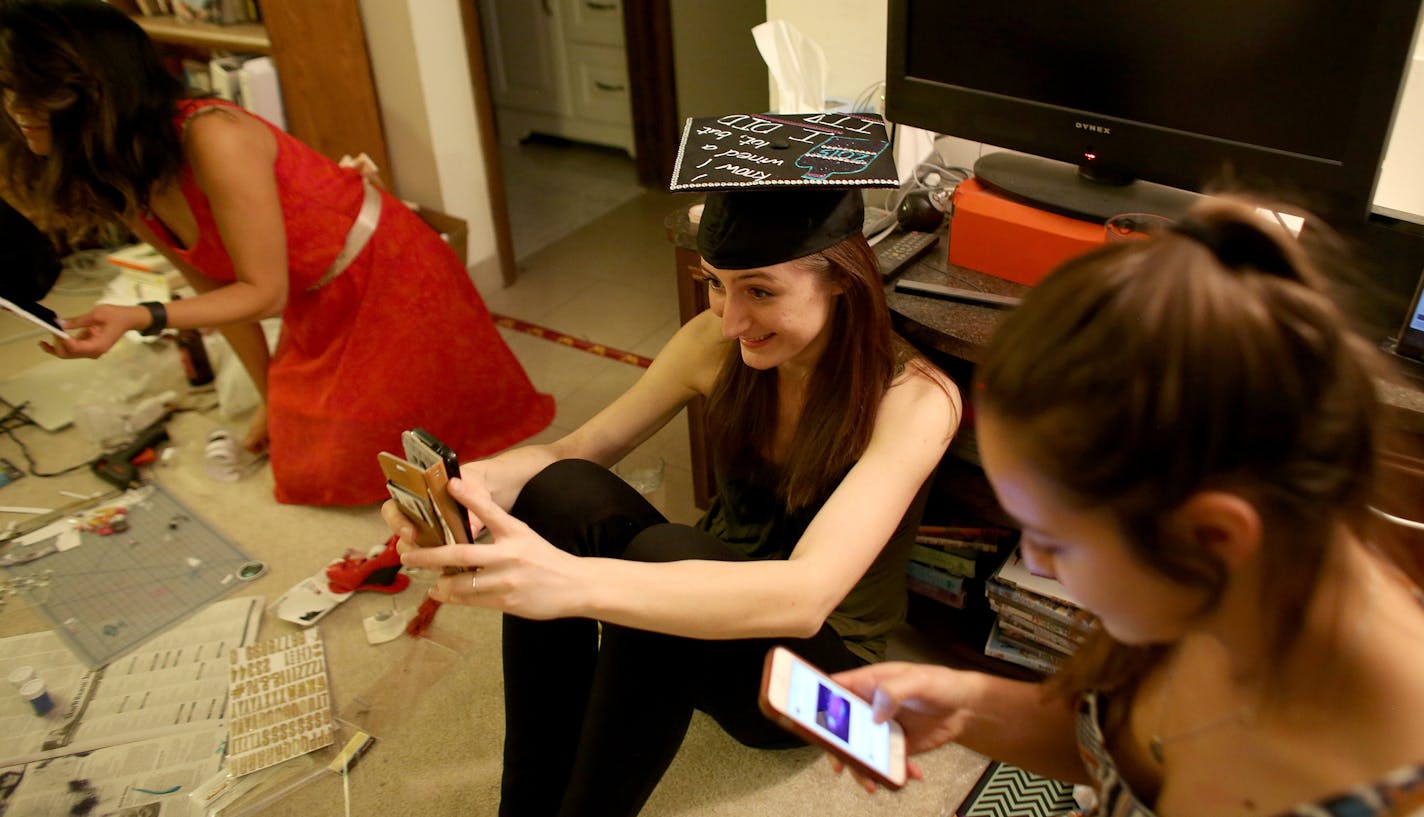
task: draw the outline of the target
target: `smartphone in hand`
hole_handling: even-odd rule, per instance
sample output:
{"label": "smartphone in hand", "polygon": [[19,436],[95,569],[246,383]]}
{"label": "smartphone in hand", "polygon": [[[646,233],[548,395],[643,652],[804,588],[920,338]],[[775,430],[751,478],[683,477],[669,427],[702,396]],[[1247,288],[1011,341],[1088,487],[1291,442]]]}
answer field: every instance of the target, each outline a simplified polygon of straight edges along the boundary
{"label": "smartphone in hand", "polygon": [[474,540],[466,510],[448,494],[448,481],[459,475],[459,460],[452,449],[421,428],[403,432],[402,438],[405,460],[387,452],[380,452],[378,458],[391,495],[401,506],[403,513],[415,523],[417,531],[415,543],[422,547],[434,547],[448,543],[467,544]]}
{"label": "smartphone in hand", "polygon": [[413,428],[402,433],[402,442],[405,458],[422,469],[427,469],[438,463],[442,465],[447,479],[456,479],[461,471],[457,455],[452,449],[424,428]]}
{"label": "smartphone in hand", "polygon": [[766,716],[810,743],[821,746],[867,776],[892,789],[902,788],[907,779],[905,739],[900,725],[893,720],[878,724],[873,721],[871,704],[837,684],[819,670],[786,648],[778,646],[768,652],[765,663],[759,705]]}

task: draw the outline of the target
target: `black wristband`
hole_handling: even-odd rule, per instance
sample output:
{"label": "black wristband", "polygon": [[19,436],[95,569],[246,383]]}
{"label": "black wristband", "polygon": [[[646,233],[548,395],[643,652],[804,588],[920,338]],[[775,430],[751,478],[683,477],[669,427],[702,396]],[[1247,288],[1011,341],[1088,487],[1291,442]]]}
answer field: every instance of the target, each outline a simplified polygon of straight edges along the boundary
{"label": "black wristband", "polygon": [[147,309],[151,317],[151,324],[146,328],[141,330],[140,334],[144,336],[152,336],[160,333],[167,327],[167,320],[166,307],[160,302],[149,301],[138,304]]}

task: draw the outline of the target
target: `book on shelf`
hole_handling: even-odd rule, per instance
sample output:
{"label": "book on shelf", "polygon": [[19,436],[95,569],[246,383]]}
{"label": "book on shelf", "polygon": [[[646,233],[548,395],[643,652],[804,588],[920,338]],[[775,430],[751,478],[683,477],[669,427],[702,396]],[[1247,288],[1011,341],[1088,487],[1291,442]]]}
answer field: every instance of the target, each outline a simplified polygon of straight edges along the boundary
{"label": "book on shelf", "polygon": [[936,525],[920,525],[917,530],[917,537],[929,544],[935,544],[940,540],[948,540],[954,546],[965,547],[992,552],[997,552],[1001,546],[1012,544],[1018,535],[1017,531],[1011,529],[992,526]]}
{"label": "book on shelf", "polygon": [[1047,651],[1031,647],[1018,640],[1004,634],[1001,629],[1000,623],[996,620],[991,626],[984,650],[986,655],[1013,663],[1048,675],[1056,672],[1063,661],[1050,656]]}
{"label": "book on shelf", "polygon": [[926,545],[916,542],[911,545],[910,552],[910,559],[942,569],[959,576],[974,578],[976,571],[976,559],[936,547]]}
{"label": "book on shelf", "polygon": [[1021,549],[1016,546],[993,576],[993,580],[1045,597],[1063,605],[1076,609],[1078,605],[1061,583],[1050,577],[1036,575],[1031,572],[1022,557]]}
{"label": "book on shelf", "polygon": [[1086,622],[1077,620],[1069,621],[1045,613],[1041,610],[1033,608],[1017,600],[1006,600],[1001,596],[986,592],[991,610],[1000,615],[1010,615],[1076,643],[1081,643],[1090,630]]}
{"label": "book on shelf", "polygon": [[192,58],[183,58],[180,63],[183,81],[186,86],[201,93],[209,93],[213,92],[212,76],[208,62]]}
{"label": "book on shelf", "polygon": [[936,601],[956,609],[964,609],[968,600],[967,594],[963,591],[954,592],[940,586],[919,580],[908,574],[906,580],[906,587],[909,591]]}
{"label": "book on shelf", "polygon": [[1004,633],[1009,636],[1061,655],[1066,658],[1077,651],[1078,642],[1040,626],[1029,620],[1017,616],[1011,611],[999,611],[997,619]]}
{"label": "book on shelf", "polygon": [[238,79],[240,104],[249,111],[261,117],[281,130],[287,131],[282,98],[275,65],[271,57],[261,56],[244,60],[238,70]]}
{"label": "book on shelf", "polygon": [[985,592],[991,602],[996,599],[1015,604],[1040,615],[1060,621],[1065,625],[1085,632],[1091,625],[1092,617],[1077,607],[1064,604],[1001,582],[992,578],[985,583]]}
{"label": "book on shelf", "polygon": [[241,105],[240,73],[243,61],[242,57],[232,56],[221,56],[212,58],[209,62],[209,67],[211,90],[218,98]]}
{"label": "book on shelf", "polygon": [[257,18],[248,0],[170,0],[171,12],[179,21],[225,25],[252,22]]}
{"label": "book on shelf", "polygon": [[911,559],[906,563],[906,570],[907,576],[921,582],[939,587],[951,593],[962,593],[965,588],[965,577],[948,572],[931,565]]}

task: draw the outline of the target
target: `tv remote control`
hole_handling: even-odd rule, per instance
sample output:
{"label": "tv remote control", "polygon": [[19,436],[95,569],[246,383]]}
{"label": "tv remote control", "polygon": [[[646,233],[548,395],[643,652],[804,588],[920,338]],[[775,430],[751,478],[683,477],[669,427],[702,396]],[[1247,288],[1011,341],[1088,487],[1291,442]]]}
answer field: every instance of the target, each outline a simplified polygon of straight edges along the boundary
{"label": "tv remote control", "polygon": [[938,240],[939,236],[934,233],[910,231],[891,234],[876,244],[872,248],[880,265],[883,278],[887,279],[903,269],[929,250]]}
{"label": "tv remote control", "polygon": [[998,307],[1015,307],[1022,301],[1019,297],[1002,295],[961,288],[951,287],[902,279],[897,281],[894,286],[896,291],[933,297],[964,301]]}

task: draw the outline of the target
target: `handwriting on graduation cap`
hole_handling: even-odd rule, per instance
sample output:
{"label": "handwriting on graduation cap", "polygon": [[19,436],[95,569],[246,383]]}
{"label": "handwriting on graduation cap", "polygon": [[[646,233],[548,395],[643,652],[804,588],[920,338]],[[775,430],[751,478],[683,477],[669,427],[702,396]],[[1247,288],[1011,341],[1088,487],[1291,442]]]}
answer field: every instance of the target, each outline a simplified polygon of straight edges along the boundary
{"label": "handwriting on graduation cap", "polygon": [[671,190],[721,190],[791,186],[894,186],[898,184],[885,125],[877,116],[857,114],[819,113],[811,114],[736,114],[713,118],[688,119],[673,174]]}

